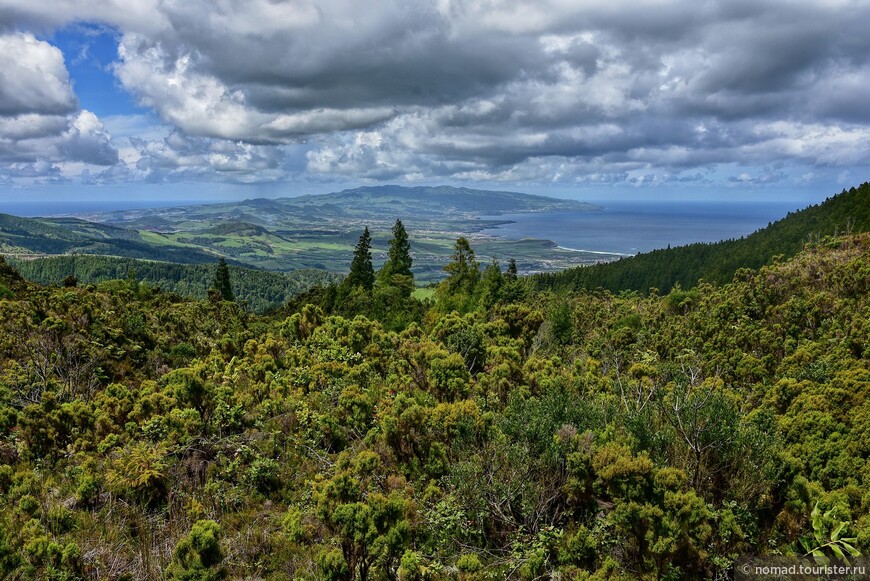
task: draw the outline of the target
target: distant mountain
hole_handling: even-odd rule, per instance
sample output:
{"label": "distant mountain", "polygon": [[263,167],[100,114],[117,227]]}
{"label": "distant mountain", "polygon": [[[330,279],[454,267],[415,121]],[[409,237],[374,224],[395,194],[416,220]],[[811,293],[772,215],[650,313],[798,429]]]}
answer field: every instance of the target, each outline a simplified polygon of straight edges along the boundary
{"label": "distant mountain", "polygon": [[[231,203],[90,213],[74,218],[19,218],[7,215],[0,217],[0,252],[19,256],[79,254],[100,255],[184,263],[209,263],[222,256],[232,263],[265,270],[283,271],[310,268],[345,273],[358,236],[367,225],[374,236],[374,260],[379,265],[395,220],[400,218],[411,235],[418,283],[441,279],[457,236],[472,236],[489,227],[504,223],[499,214],[566,210],[591,212],[601,208],[588,203],[513,192],[490,191],[465,188],[380,186],[359,188],[328,194],[272,199],[260,198]],[[552,242],[541,240],[520,242],[477,236],[476,244],[482,260],[514,258],[527,270],[551,270],[598,259],[557,249]]]}
{"label": "distant mountain", "polygon": [[399,218],[412,228],[435,229],[447,222],[462,222],[465,228],[480,229],[500,222],[478,220],[479,216],[495,216],[507,213],[540,212],[560,210],[589,211],[601,210],[600,206],[584,202],[506,191],[493,191],[443,186],[407,187],[387,185],[351,189],[329,194],[270,199],[261,198],[229,203],[166,208],[117,211],[91,214],[89,219],[102,223],[128,228],[155,230],[166,233],[214,228],[214,222],[239,222],[274,230],[298,228],[310,229],[315,227],[344,229],[347,224],[362,221],[375,228]]}
{"label": "distant mountain", "polygon": [[320,207],[328,204],[343,208],[352,208],[356,211],[377,212],[380,207],[398,208],[412,206],[416,214],[431,214],[442,215],[446,211],[465,214],[486,215],[496,215],[504,213],[538,212],[559,210],[592,211],[601,210],[600,206],[584,202],[506,191],[492,191],[444,186],[430,187],[404,187],[392,185],[386,185],[345,190],[337,193],[280,200],[280,202],[303,207]]}
{"label": "distant mountain", "polygon": [[789,258],[798,254],[807,242],[817,241],[826,236],[870,231],[870,183],[864,183],[858,187],[845,190],[821,203],[793,213],[746,237],[714,243],[699,243],[667,249],[656,250],[605,264],[568,269],[561,272],[537,275],[529,279],[529,284],[538,289],[577,290],[603,288],[613,291],[632,290],[646,293],[652,287],[668,293],[677,283],[684,288],[695,286],[701,279],[714,283],[725,283],[730,281],[738,269],[745,268],[755,269],[770,263],[778,256]]}

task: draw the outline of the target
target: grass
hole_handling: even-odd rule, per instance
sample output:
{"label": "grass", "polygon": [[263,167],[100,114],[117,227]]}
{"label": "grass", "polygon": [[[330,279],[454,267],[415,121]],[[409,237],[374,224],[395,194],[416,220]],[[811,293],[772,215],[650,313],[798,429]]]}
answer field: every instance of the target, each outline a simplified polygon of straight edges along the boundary
{"label": "grass", "polygon": [[412,294],[413,297],[419,300],[423,300],[433,298],[435,294],[435,287],[417,287]]}

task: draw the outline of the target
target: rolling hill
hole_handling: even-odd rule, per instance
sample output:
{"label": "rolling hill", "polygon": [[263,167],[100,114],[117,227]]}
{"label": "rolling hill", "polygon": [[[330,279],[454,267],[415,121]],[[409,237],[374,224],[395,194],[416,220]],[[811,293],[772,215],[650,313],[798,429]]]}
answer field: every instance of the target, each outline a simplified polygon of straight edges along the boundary
{"label": "rolling hill", "polygon": [[541,212],[554,210],[595,211],[600,207],[581,202],[510,192],[496,192],[463,188],[379,186],[353,189],[331,194],[272,199],[255,199],[232,203],[94,213],[74,218],[20,218],[4,215],[0,219],[0,253],[21,256],[88,254],[194,264],[211,263],[222,257],[239,266],[281,272],[312,268],[337,273],[346,273],[352,251],[364,226],[370,227],[374,242],[374,260],[380,264],[395,219],[402,219],[414,240],[415,275],[422,284],[443,278],[442,268],[449,260],[457,236],[476,236],[481,260],[514,258],[527,270],[551,270],[600,260],[600,256],[563,251],[547,240],[511,241],[479,236],[481,229],[501,223],[496,217],[501,213]]}
{"label": "rolling hill", "polygon": [[204,230],[212,228],[215,221],[247,223],[272,230],[289,230],[297,227],[307,230],[323,227],[346,231],[348,225],[366,221],[370,226],[389,225],[397,218],[401,218],[409,227],[442,230],[445,226],[455,229],[458,223],[473,232],[492,224],[497,224],[499,220],[485,221],[477,219],[482,215],[494,216],[503,213],[537,212],[558,210],[595,211],[601,207],[590,203],[505,191],[493,191],[443,186],[433,187],[407,187],[386,185],[351,189],[329,194],[300,196],[292,198],[254,199],[231,203],[156,209],[120,211],[93,214],[89,217],[98,222],[128,228],[158,230],[162,232]]}
{"label": "rolling hill", "polygon": [[138,231],[72,218],[24,218],[0,213],[0,253],[14,255],[96,254],[192,263],[204,263],[213,262],[218,258],[214,255],[202,249],[170,244],[155,245],[146,241]]}

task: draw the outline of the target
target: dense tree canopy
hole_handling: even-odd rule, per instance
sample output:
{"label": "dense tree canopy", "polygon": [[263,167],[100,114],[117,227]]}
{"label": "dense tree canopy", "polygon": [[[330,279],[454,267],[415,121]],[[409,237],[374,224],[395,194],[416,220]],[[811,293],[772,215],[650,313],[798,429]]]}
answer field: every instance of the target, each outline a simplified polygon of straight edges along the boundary
{"label": "dense tree canopy", "polygon": [[[675,288],[667,294],[533,291],[494,262],[481,271],[468,240],[460,240],[434,303],[409,297],[397,303],[389,285],[362,285],[339,301],[339,286],[321,287],[269,315],[254,315],[237,302],[188,300],[130,279],[94,286],[45,287],[25,281],[2,259],[0,268],[0,573],[12,579],[505,579],[727,579],[740,555],[849,556],[870,551],[870,234],[816,239],[794,258],[739,272],[727,283]],[[360,257],[372,252],[362,235]]]}
{"label": "dense tree canopy", "polygon": [[739,268],[759,268],[770,263],[777,257],[791,257],[797,254],[807,242],[816,241],[826,236],[870,231],[870,181],[841,193],[819,204],[794,213],[748,236],[714,243],[697,243],[679,247],[656,250],[614,262],[537,275],[529,279],[535,289],[584,290],[602,288],[615,292],[630,290],[646,293],[652,288],[667,293],[677,284],[685,288],[694,287],[701,280],[718,284],[728,283]]}
{"label": "dense tree canopy", "polygon": [[[74,277],[79,285],[101,284],[124,277],[131,269],[135,270],[138,280],[149,286],[191,298],[204,299],[214,282],[215,268],[213,264],[182,264],[105,256],[69,255],[29,260],[15,260],[13,264],[27,280],[49,285],[63,285],[68,277]],[[245,302],[252,311],[261,313],[277,309],[294,297],[312,288],[336,281],[339,277],[321,270],[305,269],[284,273],[261,271],[227,264],[236,300]]]}

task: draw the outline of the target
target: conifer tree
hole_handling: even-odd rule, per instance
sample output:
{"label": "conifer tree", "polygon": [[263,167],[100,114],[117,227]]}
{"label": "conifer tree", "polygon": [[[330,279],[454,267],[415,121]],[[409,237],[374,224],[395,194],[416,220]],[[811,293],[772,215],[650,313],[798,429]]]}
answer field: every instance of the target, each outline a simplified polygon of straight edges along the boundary
{"label": "conifer tree", "polygon": [[479,298],[479,304],[485,308],[490,308],[501,299],[502,290],[505,284],[505,278],[497,261],[493,260],[483,272],[477,291]]}
{"label": "conifer tree", "polygon": [[212,286],[213,290],[219,291],[222,300],[233,302],[235,299],[230,278],[229,270],[224,258],[220,258],[216,269]]}
{"label": "conifer tree", "polygon": [[389,242],[388,257],[381,271],[385,276],[399,275],[408,276],[412,276],[411,268],[413,260],[410,254],[410,245],[407,233],[401,221],[397,219],[395,224],[392,229],[393,237]]}
{"label": "conifer tree", "polygon": [[377,276],[379,285],[399,287],[405,295],[409,296],[414,288],[413,274],[411,268],[413,260],[410,254],[410,245],[407,233],[401,220],[397,220],[392,230],[393,236],[389,243],[388,256],[386,261]]}
{"label": "conifer tree", "polygon": [[372,264],[371,249],[371,237],[367,226],[360,237],[354,253],[350,268],[350,271],[345,282],[349,288],[354,288],[360,286],[367,291],[371,291],[374,285],[375,276]]}
{"label": "conifer tree", "polygon": [[507,270],[505,274],[505,278],[509,281],[515,281],[518,276],[518,271],[516,261],[514,258],[509,259]]}
{"label": "conifer tree", "polygon": [[470,293],[474,291],[480,276],[479,266],[475,258],[475,254],[468,241],[465,237],[461,237],[456,240],[452,262],[445,266],[444,269],[450,276],[446,280],[447,286],[453,289],[460,290]]}
{"label": "conifer tree", "polygon": [[474,308],[475,293],[481,275],[478,263],[467,239],[461,236],[456,242],[452,261],[443,268],[450,275],[440,283],[436,290],[437,309],[441,312],[447,312],[454,310],[461,312],[467,312]]}

